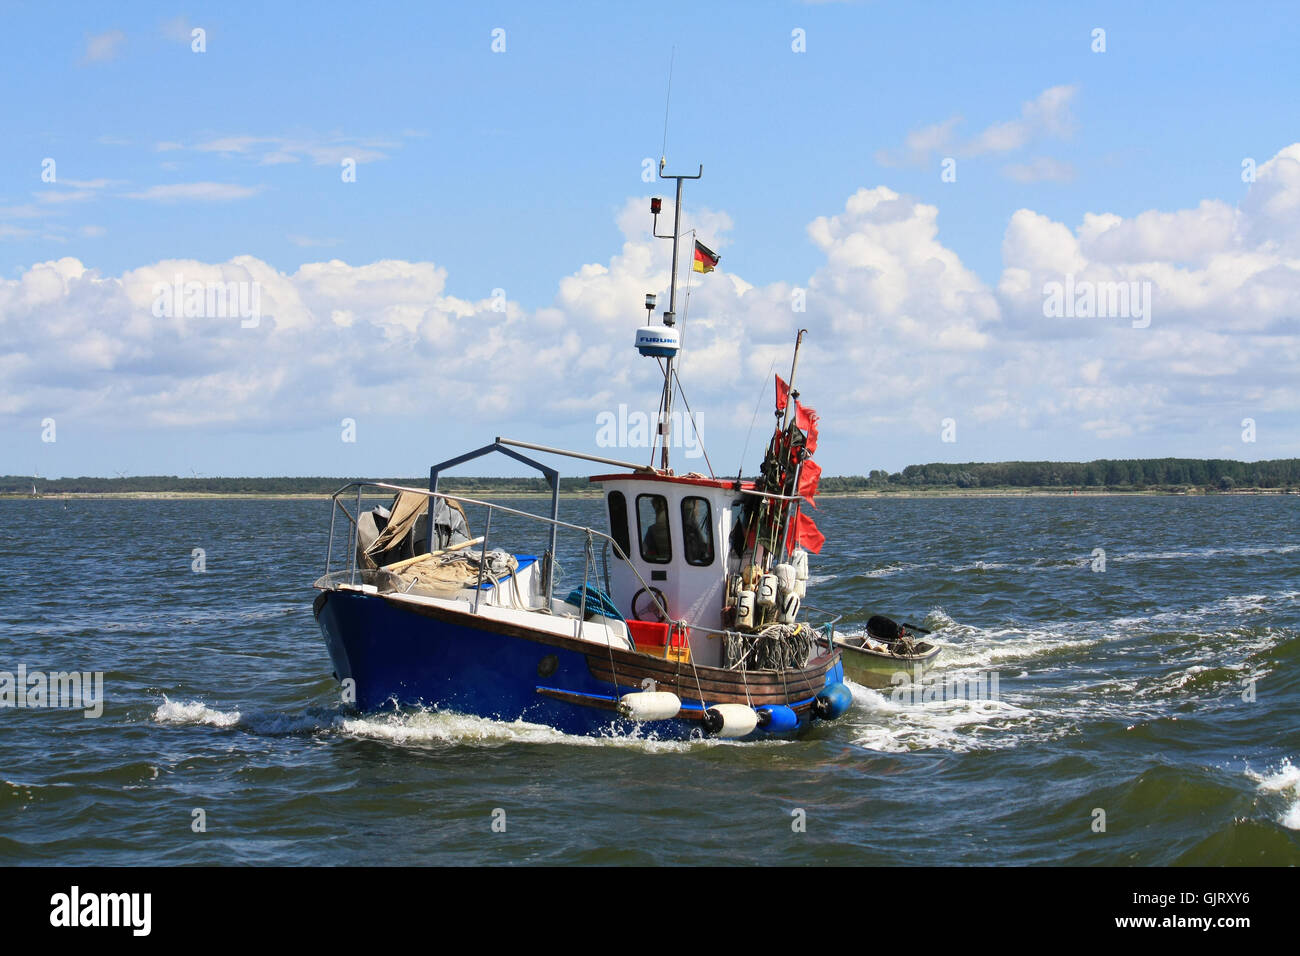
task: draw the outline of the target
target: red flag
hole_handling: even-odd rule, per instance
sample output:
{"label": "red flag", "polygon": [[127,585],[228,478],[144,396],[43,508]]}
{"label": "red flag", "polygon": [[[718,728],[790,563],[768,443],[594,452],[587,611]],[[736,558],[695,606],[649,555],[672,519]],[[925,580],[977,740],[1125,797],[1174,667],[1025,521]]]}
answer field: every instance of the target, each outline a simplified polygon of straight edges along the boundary
{"label": "red flag", "polygon": [[816,554],[820,552],[825,540],[824,535],[820,532],[815,523],[809,516],[798,511],[791,523],[789,532],[787,536],[787,550],[791,550],[797,546],[802,546],[808,551]]}
{"label": "red flag", "polygon": [[800,472],[797,493],[805,499],[812,507],[816,508],[814,497],[817,491],[822,470],[819,465],[809,458],[803,462]]}
{"label": "red flag", "polygon": [[778,374],[775,376],[776,382],[776,407],[778,411],[783,411],[787,408],[789,387]]}
{"label": "red flag", "polygon": [[820,417],[816,411],[810,407],[804,407],[796,398],[795,402],[796,414],[796,424],[807,436],[806,448],[809,455],[813,454],[816,450],[818,438],[818,424]]}

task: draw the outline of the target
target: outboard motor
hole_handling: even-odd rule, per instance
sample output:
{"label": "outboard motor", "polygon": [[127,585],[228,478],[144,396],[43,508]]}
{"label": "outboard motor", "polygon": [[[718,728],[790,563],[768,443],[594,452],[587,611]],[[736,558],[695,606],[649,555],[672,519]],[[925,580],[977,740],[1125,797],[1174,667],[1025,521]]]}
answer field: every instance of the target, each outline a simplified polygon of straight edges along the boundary
{"label": "outboard motor", "polygon": [[872,637],[887,644],[893,644],[906,634],[903,627],[891,619],[880,615],[875,615],[868,620],[867,627],[868,634]]}

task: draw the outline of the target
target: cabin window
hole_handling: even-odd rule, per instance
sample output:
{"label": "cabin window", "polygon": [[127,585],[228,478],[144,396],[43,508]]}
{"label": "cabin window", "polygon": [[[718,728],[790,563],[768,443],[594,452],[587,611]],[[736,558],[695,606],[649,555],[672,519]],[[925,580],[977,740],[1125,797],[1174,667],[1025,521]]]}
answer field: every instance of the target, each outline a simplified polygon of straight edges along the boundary
{"label": "cabin window", "polygon": [[615,551],[616,558],[622,559],[631,553],[627,507],[626,499],[623,493],[619,491],[612,491],[608,497],[609,520],[611,535],[621,552]]}
{"label": "cabin window", "polygon": [[637,511],[641,558],[651,563],[670,563],[672,556],[667,501],[663,495],[639,495],[637,499]]}
{"label": "cabin window", "polygon": [[732,556],[739,557],[743,556],[748,529],[745,518],[746,506],[745,497],[735,499],[731,507],[732,517],[731,523],[730,548]]}
{"label": "cabin window", "polygon": [[683,548],[686,561],[691,565],[704,567],[712,565],[714,561],[714,547],[712,529],[711,509],[705,497],[689,496],[682,499],[681,508],[683,535]]}

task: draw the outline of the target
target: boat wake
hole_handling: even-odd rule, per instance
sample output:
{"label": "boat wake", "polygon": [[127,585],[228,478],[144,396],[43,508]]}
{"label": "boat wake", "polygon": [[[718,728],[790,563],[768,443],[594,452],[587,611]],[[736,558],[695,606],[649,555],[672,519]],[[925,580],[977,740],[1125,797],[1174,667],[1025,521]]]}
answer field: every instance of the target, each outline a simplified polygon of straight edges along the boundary
{"label": "boat wake", "polygon": [[878,691],[849,682],[856,706],[848,714],[854,744],[870,750],[891,753],[928,749],[940,749],[955,752],[1014,746],[1028,728],[1038,723],[1043,717],[1030,709],[1008,700],[972,700],[968,699],[910,700],[908,686]]}
{"label": "boat wake", "polygon": [[[988,628],[957,623],[941,608],[934,608],[920,623],[935,632],[926,638],[944,647],[939,659],[920,684],[909,682],[877,691],[853,685],[856,708],[849,715],[855,743],[872,750],[892,752],[939,748],[955,752],[1004,747],[1076,734],[1105,721],[1122,721],[1130,727],[1170,715],[1193,699],[1226,706],[1237,704],[1248,684],[1277,676],[1276,651],[1295,637],[1294,632],[1250,622],[1256,614],[1295,603],[1297,594],[1291,591],[1270,595],[1233,596],[1175,612],[1102,621],[1058,621]],[[1284,816],[1288,827],[1300,822],[1300,790],[1294,789],[1300,773],[1290,766],[1269,779],[1274,787],[1291,787],[1293,804]],[[981,700],[997,674],[997,700]],[[847,637],[865,631],[862,627],[841,632]]]}
{"label": "boat wake", "polygon": [[431,709],[409,709],[381,714],[354,714],[323,708],[293,714],[216,709],[200,701],[175,702],[164,698],[164,703],[156,708],[151,718],[157,723],[178,726],[200,726],[241,730],[258,735],[279,736],[298,734],[319,734],[382,742],[404,747],[475,746],[491,747],[516,744],[618,747],[650,753],[678,753],[719,746],[782,746],[789,742],[776,740],[747,743],[718,738],[684,740],[660,739],[648,732],[624,733],[611,724],[609,734],[598,736],[567,734],[548,726],[519,720],[506,721]]}

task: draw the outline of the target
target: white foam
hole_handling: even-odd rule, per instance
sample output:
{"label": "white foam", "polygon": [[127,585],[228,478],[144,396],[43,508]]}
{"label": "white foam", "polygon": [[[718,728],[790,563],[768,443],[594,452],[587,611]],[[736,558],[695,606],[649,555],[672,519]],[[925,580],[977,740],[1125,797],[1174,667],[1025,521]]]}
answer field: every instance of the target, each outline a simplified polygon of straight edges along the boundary
{"label": "white foam", "polygon": [[633,734],[615,732],[612,720],[609,733],[601,736],[567,734],[549,726],[520,720],[504,721],[447,711],[431,710],[410,710],[384,715],[338,716],[332,728],[348,736],[380,740],[399,745],[437,744],[466,744],[491,746],[513,744],[531,744],[626,748],[649,753],[682,752],[702,747],[782,745],[788,741],[765,741],[746,743],[715,738],[687,740],[655,738],[652,722]]}
{"label": "white foam", "polygon": [[1018,568],[1010,564],[998,562],[987,562],[982,560],[978,560],[973,563],[969,564],[953,566],[951,570],[956,572],[973,571],[1016,570],[1023,571],[1023,568]]}
{"label": "white foam", "polygon": [[876,579],[890,577],[896,574],[915,569],[920,566],[913,564],[891,564],[891,565],[862,572],[863,577]]}
{"label": "white foam", "polygon": [[1256,782],[1258,791],[1268,795],[1279,795],[1291,801],[1288,807],[1278,818],[1278,822],[1289,829],[1300,830],[1300,767],[1296,767],[1290,760],[1285,759],[1279,769],[1268,775],[1262,775],[1247,770],[1247,776]]}
{"label": "white foam", "polygon": [[[999,673],[1001,700],[992,706],[982,701],[894,699],[890,688],[880,692],[854,687],[857,708],[848,717],[857,744],[887,753],[928,747],[954,750],[1014,746],[1030,740],[1073,734],[1102,719],[1118,719],[1133,724],[1163,715],[1170,700],[1183,700],[1191,688],[1212,692],[1201,685],[1212,672],[1224,670],[1223,681],[1213,681],[1216,688],[1268,673],[1251,656],[1276,645],[1285,632],[1242,625],[1240,616],[1291,599],[1293,592],[1228,596],[1174,613],[1142,619],[1044,622],[1029,626],[981,628],[957,623],[941,608],[934,608],[923,622],[936,633],[926,639],[944,648],[929,676],[936,683],[974,679],[991,671]],[[1135,632],[1164,630],[1172,617],[1202,638],[1161,649],[1162,672],[1145,678],[1120,677],[1108,666],[1106,644],[1133,638]],[[1288,826],[1300,819],[1300,803],[1287,812]],[[1052,682],[1063,672],[1073,678],[1063,687]],[[860,625],[846,633],[862,632]]]}
{"label": "white foam", "polygon": [[610,746],[627,748],[649,753],[680,752],[702,747],[783,745],[789,741],[775,740],[744,743],[716,738],[686,740],[657,738],[653,723],[644,724],[634,733],[617,732],[611,717],[610,732],[603,736],[569,735],[549,726],[520,720],[504,721],[434,709],[412,709],[383,714],[347,714],[332,710],[311,710],[296,714],[274,713],[245,713],[215,709],[199,701],[175,702],[165,699],[152,716],[158,723],[229,728],[239,725],[252,733],[275,735],[318,732],[382,741],[401,746],[431,744],[500,746],[510,744],[562,744],[574,746]]}
{"label": "white foam", "polygon": [[1278,545],[1274,546],[1230,547],[1224,548],[1208,547],[1152,552],[1132,552],[1113,556],[1112,561],[1128,561],[1133,562],[1155,560],[1173,560],[1193,558],[1208,558],[1222,556],[1258,556],[1270,554],[1289,554],[1300,550],[1300,545]]}
{"label": "white foam", "polygon": [[[921,749],[942,749],[960,753],[977,748],[997,748],[1014,746],[1026,727],[1036,722],[1037,716],[1033,711],[1006,699],[987,701],[962,699],[914,701],[906,694],[906,687],[897,698],[893,690],[877,691],[846,681],[854,696],[855,706],[844,719],[854,735],[854,743],[868,749],[891,753],[906,752]],[[1018,733],[1011,733],[1012,725],[1017,727]]]}
{"label": "white foam", "polygon": [[242,717],[239,711],[223,711],[212,708],[199,701],[191,701],[183,703],[170,701],[164,695],[164,703],[155,710],[152,718],[159,723],[186,725],[204,725],[220,727],[229,727],[238,723]]}

